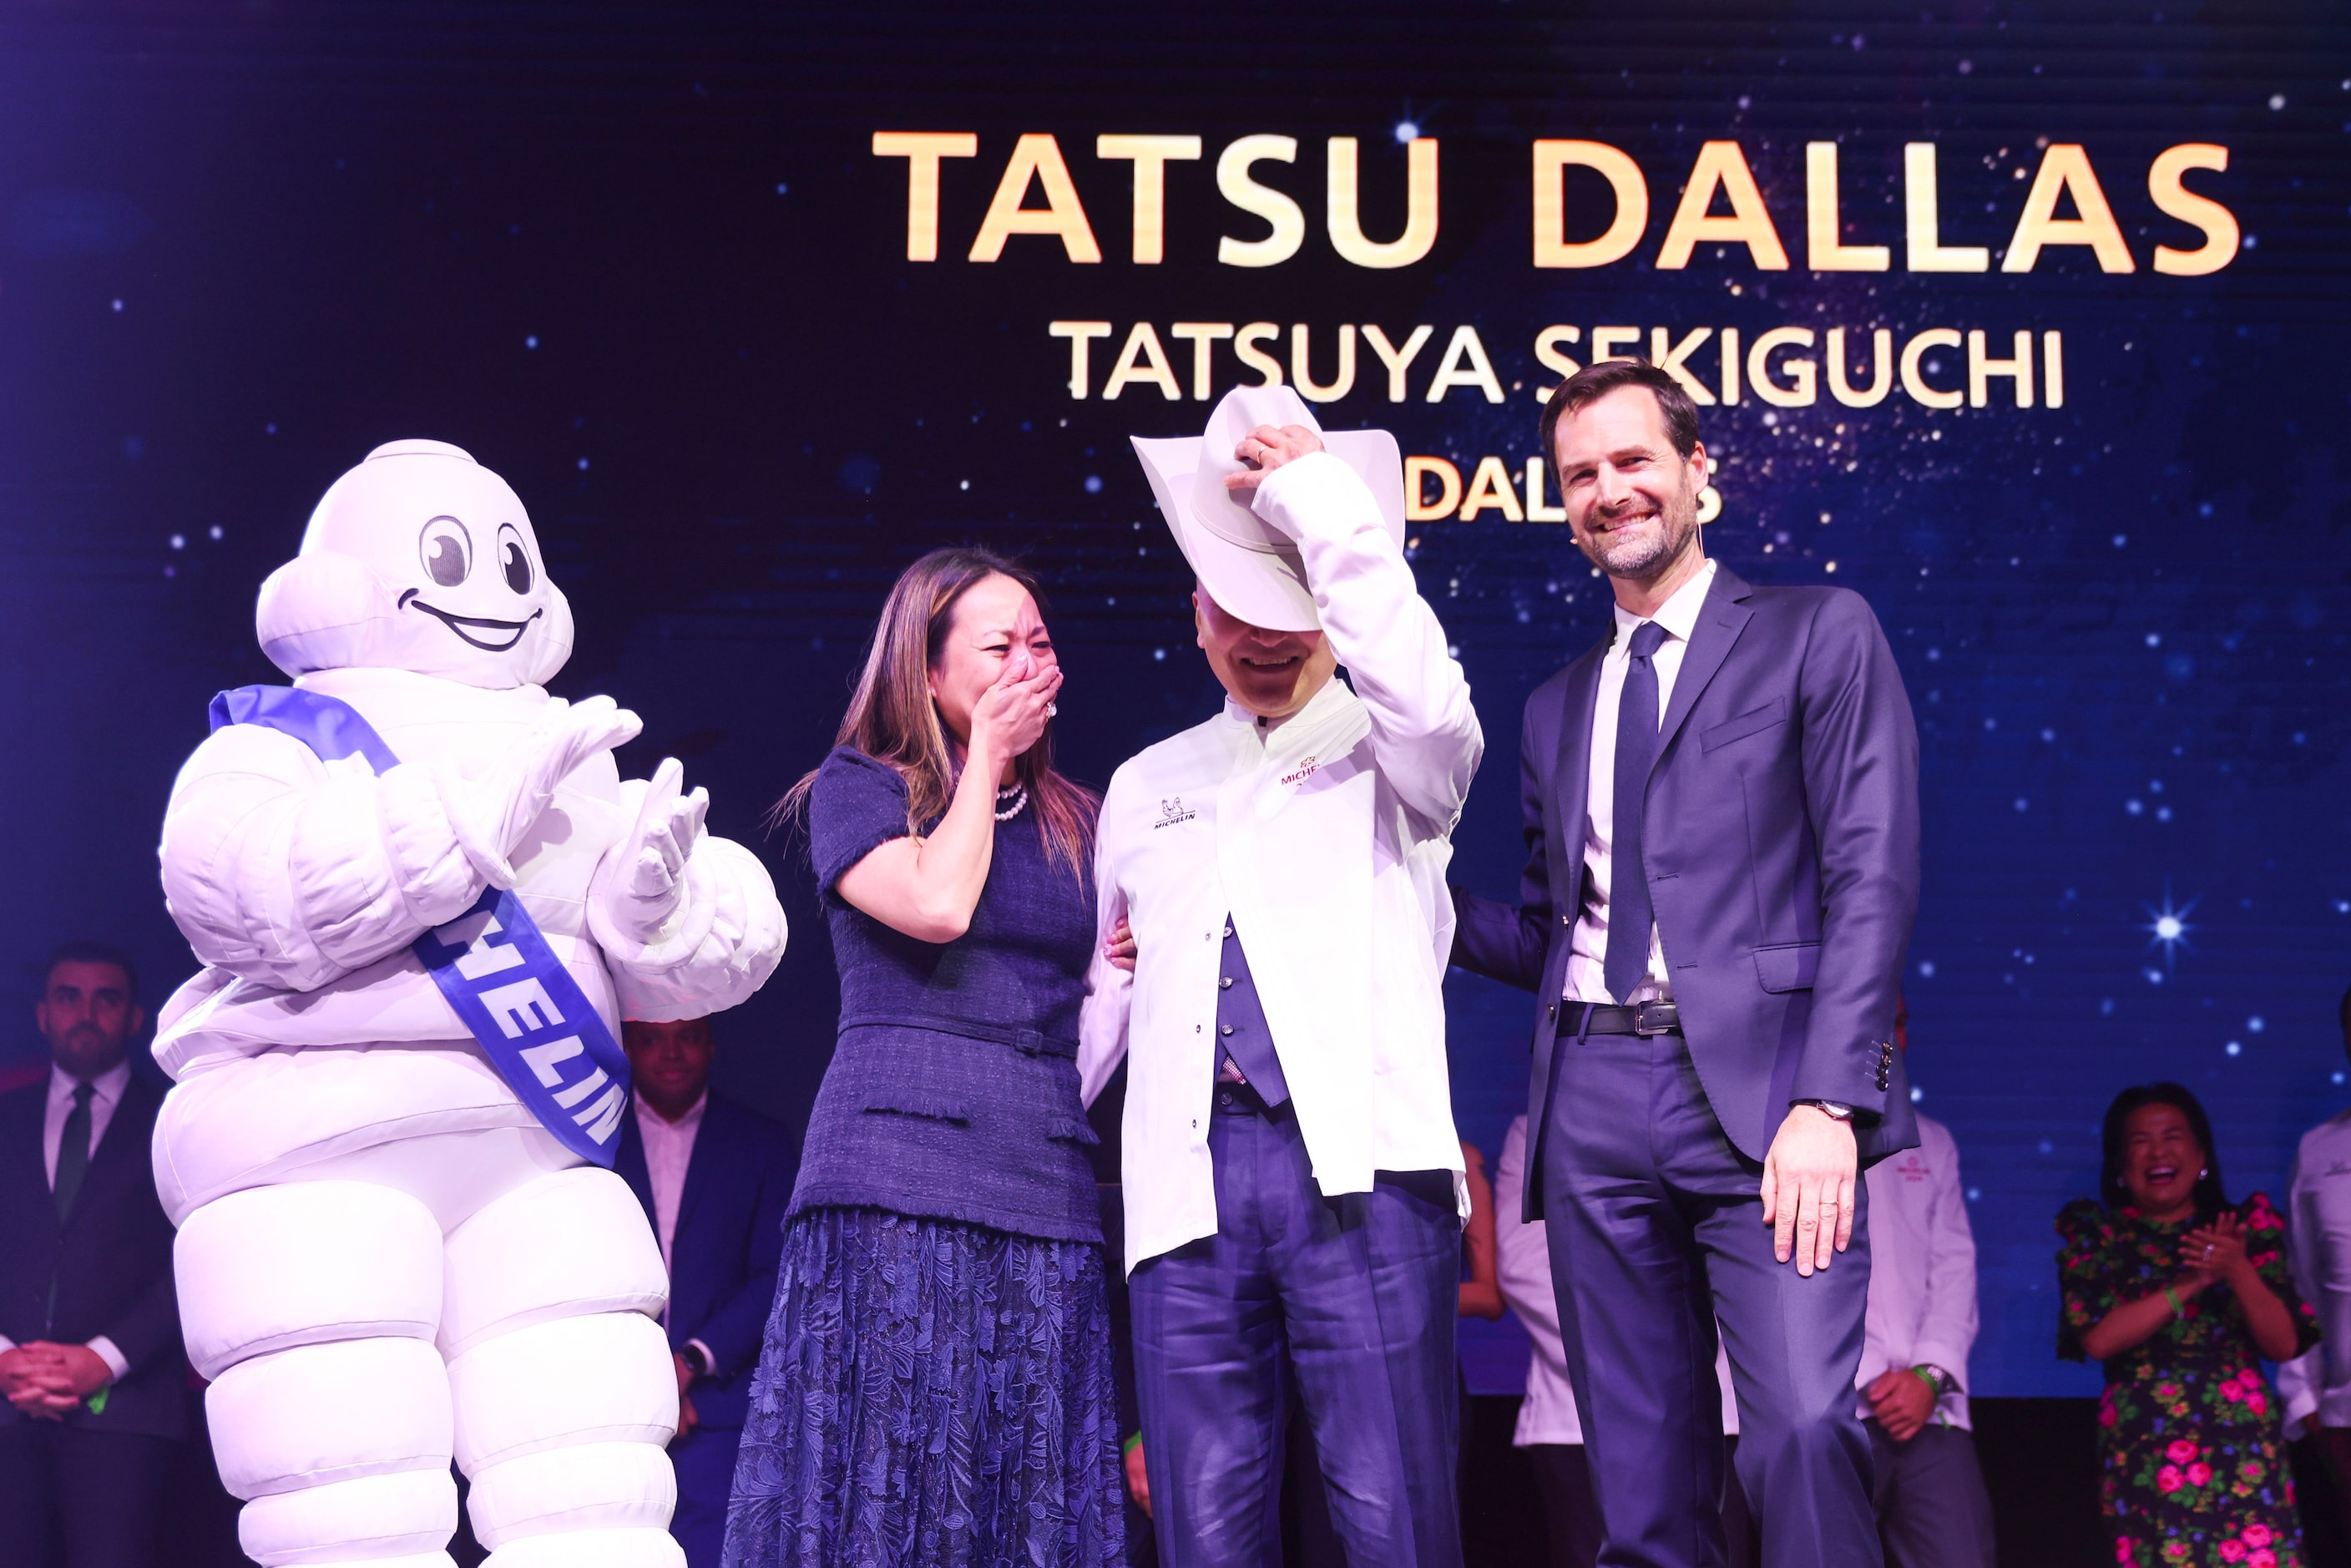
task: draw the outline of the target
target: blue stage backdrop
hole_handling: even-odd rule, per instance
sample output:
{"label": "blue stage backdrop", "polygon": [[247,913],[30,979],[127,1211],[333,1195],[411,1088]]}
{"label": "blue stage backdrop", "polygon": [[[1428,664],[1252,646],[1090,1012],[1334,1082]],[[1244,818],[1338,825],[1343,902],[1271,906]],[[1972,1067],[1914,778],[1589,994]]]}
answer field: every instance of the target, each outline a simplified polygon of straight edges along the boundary
{"label": "blue stage backdrop", "polygon": [[[1983,1260],[1980,1393],[2085,1393],[2093,1375],[2053,1361],[2053,1214],[2095,1182],[2101,1108],[2124,1083],[2176,1077],[2210,1105],[2231,1189],[2282,1186],[2297,1133],[2351,1103],[2332,1009],[2351,973],[2351,30],[2325,5],[1529,5],[556,8],[470,5],[18,6],[0,26],[0,695],[13,874],[0,942],[27,1000],[41,952],[74,934],[131,944],[157,1001],[191,965],[160,904],[152,853],[164,798],[214,689],[273,677],[252,642],[252,600],[327,482],[381,441],[423,434],[466,445],[525,497],[580,627],[561,694],[611,693],[649,720],[625,767],[675,754],[715,793],[714,829],[757,841],[761,810],[822,755],[884,586],[923,548],[966,539],[1026,554],[1053,587],[1065,759],[1087,779],[1214,706],[1186,616],[1187,580],[1124,442],[1200,429],[1211,399],[1242,380],[1298,383],[1331,426],[1384,424],[1414,456],[1413,561],[1474,683],[1490,751],[1458,838],[1457,879],[1493,894],[1516,885],[1518,715],[1529,689],[1604,632],[1607,603],[1532,460],[1538,399],[1571,364],[1637,351],[1684,375],[1721,469],[1708,549],[1755,580],[1849,585],[1876,605],[1908,680],[1925,745],[1926,895],[1907,970],[1920,1104],[1956,1131]],[[763,841],[796,927],[784,971],[722,1031],[726,1082],[797,1117],[824,1067],[835,1009],[830,958],[796,845]],[[1492,1154],[1524,1095],[1526,998],[1457,975],[1449,1040],[1461,1132]],[[1465,1341],[1479,1387],[1516,1386],[1509,1327]]]}

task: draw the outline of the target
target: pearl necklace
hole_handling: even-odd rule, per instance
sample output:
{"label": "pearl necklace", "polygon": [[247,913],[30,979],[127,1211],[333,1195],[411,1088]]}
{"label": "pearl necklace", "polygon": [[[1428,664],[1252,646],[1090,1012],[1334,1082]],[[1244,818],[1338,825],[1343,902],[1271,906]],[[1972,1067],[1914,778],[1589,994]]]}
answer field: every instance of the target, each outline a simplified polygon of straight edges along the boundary
{"label": "pearl necklace", "polygon": [[1029,801],[1029,795],[1024,785],[1016,784],[996,791],[998,808],[994,813],[995,820],[1000,822],[1014,820],[1024,810]]}

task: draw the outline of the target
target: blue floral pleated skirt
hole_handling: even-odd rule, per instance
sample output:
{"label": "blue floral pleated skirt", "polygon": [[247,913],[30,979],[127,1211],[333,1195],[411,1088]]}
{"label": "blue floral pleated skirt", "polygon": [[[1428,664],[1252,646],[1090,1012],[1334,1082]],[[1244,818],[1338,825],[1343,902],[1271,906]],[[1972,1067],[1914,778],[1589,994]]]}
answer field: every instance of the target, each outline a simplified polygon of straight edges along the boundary
{"label": "blue floral pleated skirt", "polygon": [[726,1568],[1094,1568],[1123,1563],[1123,1486],[1102,1251],[1098,1245],[1021,1237],[973,1225],[861,1208],[811,1208],[787,1221],[779,1276],[735,1473],[723,1560]]}

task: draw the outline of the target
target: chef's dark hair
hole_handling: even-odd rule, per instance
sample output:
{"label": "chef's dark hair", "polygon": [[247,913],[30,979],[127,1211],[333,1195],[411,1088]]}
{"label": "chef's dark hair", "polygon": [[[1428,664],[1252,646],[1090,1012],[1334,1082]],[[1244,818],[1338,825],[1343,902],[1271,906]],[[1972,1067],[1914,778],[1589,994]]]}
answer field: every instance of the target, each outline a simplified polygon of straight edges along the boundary
{"label": "chef's dark hair", "polygon": [[89,940],[71,940],[59,946],[52,951],[43,970],[43,990],[58,967],[69,963],[110,966],[119,969],[123,976],[130,1000],[135,1004],[139,999],[139,977],[135,962],[126,951],[114,946]]}
{"label": "chef's dark hair", "polygon": [[2202,1154],[2202,1173],[2193,1189],[2198,1223],[2207,1223],[2231,1207],[2223,1187],[2220,1166],[2207,1113],[2190,1091],[2177,1082],[2160,1082],[2129,1088],[2118,1094],[2106,1111],[2102,1130],[2103,1165],[2100,1186],[2100,1198],[2112,1210],[2127,1207],[2131,1200],[2122,1180],[2127,1120],[2134,1112],[2157,1103],[2181,1111]]}

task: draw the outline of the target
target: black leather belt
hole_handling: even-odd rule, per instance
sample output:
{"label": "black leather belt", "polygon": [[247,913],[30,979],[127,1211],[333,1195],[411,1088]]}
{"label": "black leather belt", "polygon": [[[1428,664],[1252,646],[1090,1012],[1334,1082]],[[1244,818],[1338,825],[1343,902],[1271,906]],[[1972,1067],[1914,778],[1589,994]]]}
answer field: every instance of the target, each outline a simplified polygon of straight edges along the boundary
{"label": "black leather belt", "polygon": [[1628,1006],[1583,1004],[1565,1002],[1560,1005],[1558,1033],[1562,1036],[1590,1034],[1653,1036],[1682,1033],[1677,1004],[1669,1001],[1646,1001]]}

